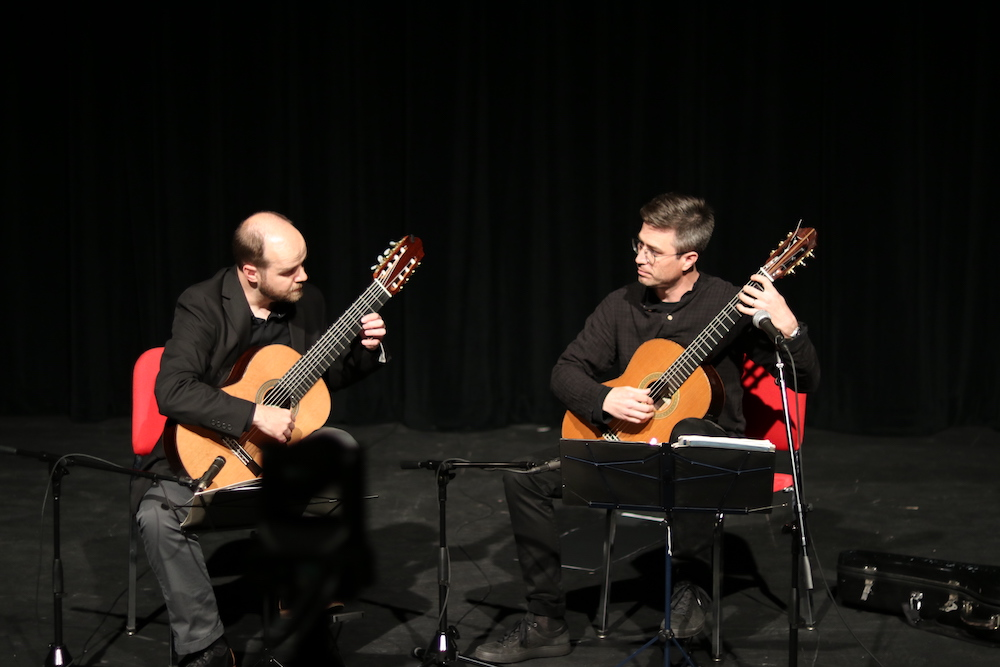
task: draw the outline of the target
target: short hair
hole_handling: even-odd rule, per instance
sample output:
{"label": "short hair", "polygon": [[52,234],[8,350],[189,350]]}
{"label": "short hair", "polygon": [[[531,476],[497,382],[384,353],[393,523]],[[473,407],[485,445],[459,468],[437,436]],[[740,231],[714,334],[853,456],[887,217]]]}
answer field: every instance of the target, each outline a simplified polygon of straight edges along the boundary
{"label": "short hair", "polygon": [[695,251],[703,252],[710,241],[714,228],[714,211],[703,199],[674,193],[665,193],[654,198],[639,210],[644,223],[660,230],[675,230],[675,250],[679,253]]}
{"label": "short hair", "polygon": [[279,213],[271,211],[259,211],[240,223],[234,233],[232,241],[232,249],[235,260],[238,267],[249,264],[261,269],[267,268],[268,263],[264,255],[264,234],[261,225],[251,221],[258,215],[269,215],[277,217],[294,226],[293,222],[287,217]]}

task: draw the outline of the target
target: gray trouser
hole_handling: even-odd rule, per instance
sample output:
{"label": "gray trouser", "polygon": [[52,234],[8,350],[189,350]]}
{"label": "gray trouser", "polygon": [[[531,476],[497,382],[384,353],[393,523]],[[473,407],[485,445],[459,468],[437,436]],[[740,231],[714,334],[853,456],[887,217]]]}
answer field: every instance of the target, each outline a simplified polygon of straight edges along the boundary
{"label": "gray trouser", "polygon": [[183,655],[202,650],[223,635],[224,630],[219,615],[216,600],[200,543],[195,535],[181,532],[180,525],[187,515],[192,493],[190,489],[172,482],[162,482],[147,491],[140,502],[136,516],[148,561],[160,585],[166,605],[171,629],[174,635],[176,653]]}
{"label": "gray trouser", "polygon": [[[181,655],[197,652],[207,647],[225,633],[201,546],[196,535],[182,532],[180,526],[187,515],[193,491],[174,482],[160,482],[145,493],[139,503],[136,515],[148,561],[160,585],[168,612],[170,627],[174,635],[176,652]],[[354,451],[360,447],[350,434],[339,429],[325,427],[319,429],[299,444],[320,442],[327,447],[338,447],[345,451]]]}

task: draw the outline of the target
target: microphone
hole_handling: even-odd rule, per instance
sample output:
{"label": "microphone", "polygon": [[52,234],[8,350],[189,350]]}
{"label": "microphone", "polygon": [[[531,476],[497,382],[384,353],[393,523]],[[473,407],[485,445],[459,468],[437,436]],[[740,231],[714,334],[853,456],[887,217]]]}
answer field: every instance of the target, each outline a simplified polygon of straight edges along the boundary
{"label": "microphone", "polygon": [[557,470],[561,468],[561,458],[555,458],[537,466],[527,469],[524,474],[535,474],[552,470]]}
{"label": "microphone", "polygon": [[775,345],[782,347],[786,347],[784,335],[778,331],[771,321],[768,311],[759,310],[753,315],[752,322],[755,327],[767,334]]}
{"label": "microphone", "polygon": [[204,491],[212,482],[219,473],[227,461],[223,456],[218,456],[212,463],[202,476],[195,482],[194,491],[197,492]]}

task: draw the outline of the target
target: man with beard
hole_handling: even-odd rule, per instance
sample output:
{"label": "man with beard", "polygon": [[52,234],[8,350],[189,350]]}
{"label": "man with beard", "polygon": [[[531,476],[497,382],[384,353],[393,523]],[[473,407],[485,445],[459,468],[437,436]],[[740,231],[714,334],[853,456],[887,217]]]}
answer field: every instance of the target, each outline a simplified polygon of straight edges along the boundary
{"label": "man with beard", "polygon": [[[233,236],[234,265],[219,271],[213,278],[188,288],[177,301],[170,341],[166,343],[156,384],[156,396],[160,412],[176,423],[206,428],[238,438],[252,427],[280,443],[288,442],[296,425],[290,409],[258,404],[220,391],[234,365],[248,349],[282,343],[303,354],[327,329],[324,300],[319,290],[306,282],[305,262],[307,250],[304,238],[288,218],[273,212],[260,212],[241,223]],[[236,659],[227,641],[198,537],[180,531],[192,497],[191,489],[169,481],[150,486],[137,484],[133,494],[139,526],[149,562],[163,592],[181,667],[233,667]],[[348,353],[325,374],[330,391],[345,387],[377,369],[386,360],[381,342],[386,332],[382,318],[376,312],[362,317],[362,329]],[[142,467],[171,475],[161,441]],[[352,445],[348,434],[337,431],[325,435]]]}

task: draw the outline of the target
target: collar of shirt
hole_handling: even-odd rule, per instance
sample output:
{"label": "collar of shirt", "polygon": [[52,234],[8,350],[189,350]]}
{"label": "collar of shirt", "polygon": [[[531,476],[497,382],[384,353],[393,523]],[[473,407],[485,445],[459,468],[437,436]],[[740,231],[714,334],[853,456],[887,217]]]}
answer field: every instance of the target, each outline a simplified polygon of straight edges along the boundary
{"label": "collar of shirt", "polygon": [[290,344],[290,336],[287,325],[288,320],[294,311],[294,304],[275,304],[267,319],[256,317],[251,312],[251,346],[258,347],[276,343]]}
{"label": "collar of shirt", "polygon": [[698,288],[700,280],[691,287],[693,288],[684,294],[678,302],[665,302],[658,299],[654,291],[650,287],[644,290],[640,306],[647,312],[667,315],[671,315],[691,302]]}

